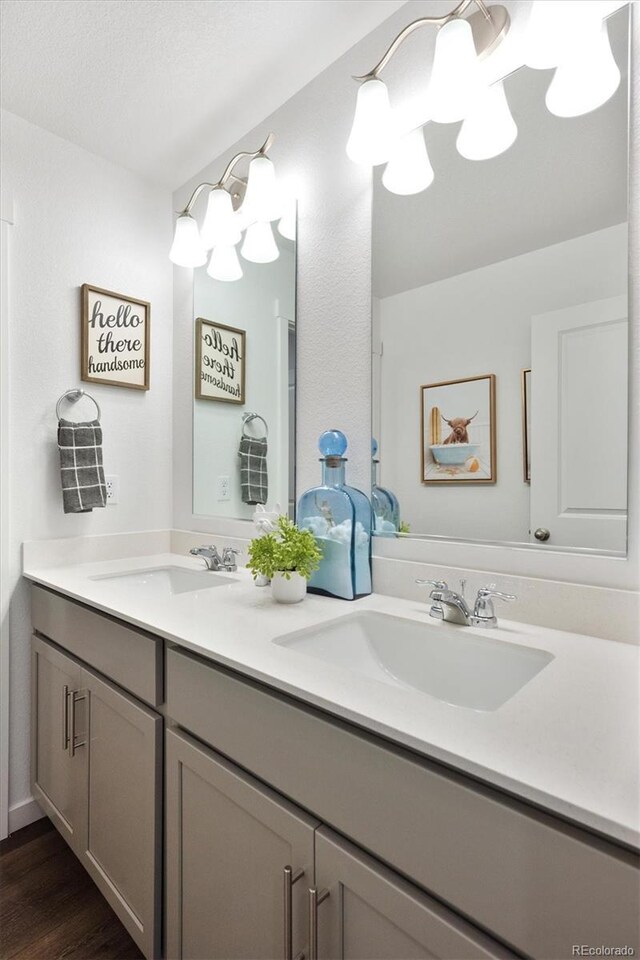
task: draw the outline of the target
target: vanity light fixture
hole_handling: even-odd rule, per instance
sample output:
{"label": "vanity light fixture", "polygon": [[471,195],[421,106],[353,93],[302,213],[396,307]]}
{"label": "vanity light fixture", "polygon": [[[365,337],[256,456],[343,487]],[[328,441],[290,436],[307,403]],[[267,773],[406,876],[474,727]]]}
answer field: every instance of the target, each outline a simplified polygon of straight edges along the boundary
{"label": "vanity light fixture", "polygon": [[575,117],[591,112],[609,100],[618,88],[621,80],[621,74],[613,56],[609,40],[606,22],[593,23],[585,33],[583,41],[557,68],[546,95],[545,101],[550,113],[560,117]]}
{"label": "vanity light fixture", "polygon": [[[194,189],[185,208],[178,214],[173,242],[169,255],[172,262],[179,266],[198,267],[207,262],[207,252],[211,250],[207,272],[212,278],[223,281],[233,281],[241,278],[243,274],[236,247],[245,232],[245,237],[240,252],[245,259],[258,263],[270,262],[278,258],[279,252],[272,232],[271,221],[280,219],[288,233],[281,231],[282,235],[295,239],[295,214],[293,218],[293,234],[284,199],[278,187],[273,162],[266,155],[275,138],[270,133],[258,151],[237,153],[227,165],[221,178],[215,183],[202,182]],[[209,188],[207,207],[201,230],[192,214],[192,210],[201,193]],[[234,172],[240,161],[250,160],[247,179],[240,178]]]}
{"label": "vanity light fixture", "polygon": [[401,138],[393,149],[382,177],[383,184],[389,191],[401,195],[410,195],[420,192],[428,187],[435,177],[427,152],[423,129],[419,127],[412,130]]}
{"label": "vanity light fixture", "polygon": [[244,259],[256,263],[267,263],[276,260],[280,254],[274,238],[271,223],[267,220],[257,220],[247,228],[241,249],[241,253]]}
{"label": "vanity light fixture", "polygon": [[488,86],[480,87],[477,92],[474,108],[464,120],[457,138],[456,145],[459,153],[468,160],[490,159],[499,155],[508,149],[517,138],[517,127],[510,111],[502,81],[498,81]]}
{"label": "vanity light fixture", "polygon": [[[422,26],[435,26],[438,30],[431,81],[427,95],[429,117],[436,122],[448,123],[464,119],[475,100],[478,87],[483,81],[478,66],[478,61],[492,52],[508,32],[510,22],[507,10],[499,5],[487,7],[482,0],[463,0],[450,13],[440,17],[424,17],[412,22],[399,33],[376,66],[367,74],[353,78],[360,83],[354,120],[346,152],[354,162],[369,166],[375,166],[389,161],[393,152],[396,169],[404,164],[415,170],[417,138],[400,131],[390,103],[387,88],[379,75],[405,40]],[[421,177],[416,178],[416,184],[423,183],[418,189],[424,189],[433,178],[429,173],[430,166],[425,148],[420,150],[425,168]],[[474,4],[478,9],[467,19],[462,16]],[[396,177],[393,169],[386,180],[396,183]],[[403,189],[404,194],[418,191]],[[405,149],[408,156],[401,157]]]}
{"label": "vanity light fixture", "polygon": [[[426,120],[439,123],[463,122],[457,138],[458,152],[468,160],[486,160],[497,156],[509,148],[517,138],[517,127],[509,109],[502,78],[491,83],[479,63],[493,52],[509,32],[510,17],[502,5],[487,5],[481,0],[463,0],[449,13],[440,17],[424,17],[412,22],[397,35],[381,59],[369,73],[353,78],[360,83],[352,128],[346,152],[354,162],[367,166],[387,165],[381,181],[392,192],[409,195],[426,189],[434,178],[421,129],[403,130],[389,100],[388,90],[379,75],[405,40],[421,26],[434,26],[438,30],[430,83],[426,94],[425,111]],[[525,63],[533,69],[556,69],[545,98],[549,111],[560,117],[580,116],[604,104],[614,94],[620,83],[620,72],[611,51],[605,18],[625,4],[617,0],[534,0],[525,39]]]}
{"label": "vanity light fixture", "polygon": [[243,274],[242,268],[234,245],[218,245],[213,248],[207,269],[207,274],[214,279],[222,281],[234,281],[240,279]]}

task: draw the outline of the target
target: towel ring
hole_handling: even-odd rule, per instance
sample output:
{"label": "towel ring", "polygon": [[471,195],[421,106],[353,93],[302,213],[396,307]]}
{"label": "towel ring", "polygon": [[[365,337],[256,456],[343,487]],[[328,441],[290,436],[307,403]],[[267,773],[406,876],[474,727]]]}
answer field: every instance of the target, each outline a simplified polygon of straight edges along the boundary
{"label": "towel ring", "polygon": [[256,419],[261,421],[264,425],[264,439],[268,439],[268,426],[266,420],[261,416],[255,413],[245,413],[242,415],[243,425],[243,436],[249,436],[245,431],[247,424]]}
{"label": "towel ring", "polygon": [[60,420],[60,405],[66,400],[71,403],[77,403],[83,396],[92,401],[96,407],[97,415],[97,419],[101,420],[101,411],[98,403],[93,396],[87,393],[81,388],[75,388],[66,391],[61,395],[56,404],[56,419]]}

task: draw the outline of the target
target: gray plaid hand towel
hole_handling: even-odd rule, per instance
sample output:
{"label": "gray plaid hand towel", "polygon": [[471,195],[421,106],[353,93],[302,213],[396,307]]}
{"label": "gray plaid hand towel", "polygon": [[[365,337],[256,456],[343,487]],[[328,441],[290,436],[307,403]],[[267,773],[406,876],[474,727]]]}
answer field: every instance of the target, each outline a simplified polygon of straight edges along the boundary
{"label": "gray plaid hand towel", "polygon": [[251,438],[243,435],[240,441],[239,454],[241,461],[241,494],[243,502],[249,504],[266,504],[268,495],[267,452],[267,438]]}
{"label": "gray plaid hand towel", "polygon": [[58,440],[64,513],[82,513],[91,511],[95,507],[106,507],[106,488],[102,452],[102,431],[99,420],[84,422],[72,422],[60,418],[58,425]]}

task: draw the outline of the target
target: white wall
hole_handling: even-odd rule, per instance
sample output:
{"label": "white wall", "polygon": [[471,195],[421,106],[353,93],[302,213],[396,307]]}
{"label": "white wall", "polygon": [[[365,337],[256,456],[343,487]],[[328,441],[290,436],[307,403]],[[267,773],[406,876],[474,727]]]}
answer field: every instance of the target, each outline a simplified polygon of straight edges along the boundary
{"label": "white wall", "polygon": [[[256,508],[241,501],[239,443],[243,427],[242,414],[255,411],[267,421],[268,429],[267,474],[270,506],[278,502],[284,512],[289,499],[288,454],[288,369],[289,321],[295,321],[295,247],[291,242],[278,236],[280,255],[276,261],[264,265],[243,261],[243,278],[234,282],[220,282],[209,277],[204,266],[194,273],[194,316],[245,330],[245,401],[243,405],[202,399],[194,399],[193,426],[194,449],[193,488],[193,512],[197,515],[250,519]],[[230,477],[230,499],[218,502],[217,479],[220,475]],[[257,420],[246,426],[250,436],[263,436],[263,424]]]}
{"label": "white wall", "polygon": [[[12,589],[11,608],[10,803],[19,824],[20,804],[29,797],[29,602],[27,585],[20,580],[20,545],[27,540],[170,527],[171,521],[172,270],[167,255],[172,231],[170,192],[148,184],[137,176],[3,110],[2,119],[3,190],[13,194],[15,223],[10,228],[9,364],[10,368],[10,529],[1,531],[9,541],[9,570],[3,571]],[[151,301],[151,389],[146,392],[86,384],[101,404],[106,473],[120,475],[120,504],[83,515],[63,514],[57,463],[55,405],[60,393],[80,384],[80,285],[85,282]],[[77,411],[81,416],[92,411],[88,400]]]}
{"label": "white wall", "polygon": [[[402,518],[410,524],[411,532],[441,536],[525,542],[529,539],[529,485],[522,480],[521,370],[531,365],[531,316],[621,294],[627,291],[627,227],[625,223],[379,300],[380,332],[383,348],[380,383],[380,480],[399,496]],[[420,385],[490,373],[496,374],[497,484],[479,487],[458,485],[426,486],[420,482]]]}

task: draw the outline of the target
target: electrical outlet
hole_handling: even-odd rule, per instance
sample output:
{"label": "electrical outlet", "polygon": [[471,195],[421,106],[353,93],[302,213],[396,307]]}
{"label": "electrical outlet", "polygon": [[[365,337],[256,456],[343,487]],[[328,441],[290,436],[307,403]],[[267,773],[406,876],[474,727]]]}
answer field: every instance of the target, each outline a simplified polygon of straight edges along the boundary
{"label": "electrical outlet", "polygon": [[119,476],[111,475],[112,476],[105,476],[107,496],[107,505],[117,505],[119,498]]}
{"label": "electrical outlet", "polygon": [[230,500],[230,477],[222,475],[217,477],[217,500],[220,502]]}

